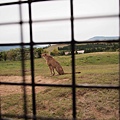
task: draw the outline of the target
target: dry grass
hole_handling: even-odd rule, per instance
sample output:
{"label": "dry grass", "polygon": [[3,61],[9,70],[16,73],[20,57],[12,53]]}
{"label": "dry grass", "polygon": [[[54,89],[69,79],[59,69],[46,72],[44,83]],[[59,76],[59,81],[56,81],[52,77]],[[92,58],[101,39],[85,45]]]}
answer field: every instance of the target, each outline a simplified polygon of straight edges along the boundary
{"label": "dry grass", "polygon": [[[119,120],[119,94],[118,90],[102,89],[87,89],[80,88],[82,89],[76,89],[77,118],[81,120]],[[76,83],[79,84],[103,84],[118,85],[119,81],[119,60],[118,53],[95,53],[91,54],[87,54],[77,55],[76,58],[76,71],[80,71],[83,73],[79,74],[76,74]],[[36,107],[37,115],[40,116],[61,118],[72,118],[72,89],[68,88],[35,87],[36,93]],[[23,98],[23,91],[21,87],[19,86],[4,86],[2,85],[0,89],[1,95],[1,111],[2,113],[11,114],[17,114],[19,115],[24,113],[23,106],[24,103]],[[41,83],[48,84],[46,83],[55,84],[70,84],[72,83],[71,74],[59,76],[50,77],[50,73],[48,68],[44,60],[42,59],[36,59],[35,62],[35,82],[37,83]],[[2,63],[6,68],[5,68],[0,72],[1,76],[0,77],[1,81],[20,82],[22,82],[22,78],[21,78],[20,74],[13,72],[14,71],[20,70],[20,66],[19,62],[16,62],[16,64],[10,63],[12,62],[7,62],[7,65],[6,65]],[[71,72],[71,57],[69,56],[61,56],[57,57],[54,57],[61,63],[66,72]],[[32,98],[31,87],[26,87],[27,97],[28,116],[32,114]],[[26,82],[29,83],[31,82],[30,72],[30,62],[26,60]],[[5,73],[6,69],[8,71]],[[4,75],[9,75],[7,76],[2,76]],[[1,67],[0,70],[2,70]],[[10,68],[12,67],[13,69]]]}

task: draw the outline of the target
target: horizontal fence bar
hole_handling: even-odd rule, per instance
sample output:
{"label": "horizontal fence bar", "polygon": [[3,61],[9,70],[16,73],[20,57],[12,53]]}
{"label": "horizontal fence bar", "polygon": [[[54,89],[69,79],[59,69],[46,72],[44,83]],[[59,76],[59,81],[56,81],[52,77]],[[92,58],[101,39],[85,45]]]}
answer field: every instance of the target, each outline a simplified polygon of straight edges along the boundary
{"label": "horizontal fence bar", "polygon": [[[99,19],[112,18],[118,18],[119,16],[119,14],[114,14],[110,15],[104,15],[96,16],[92,16],[78,17],[74,17],[73,20],[81,20],[94,19]],[[58,22],[65,21],[69,21],[72,19],[69,17],[67,18],[63,18],[49,19],[36,20],[32,20],[32,23],[37,23],[50,22]],[[12,21],[14,22],[4,22],[0,23],[0,26],[7,25],[21,24],[29,23],[29,21],[16,22]]]}
{"label": "horizontal fence bar", "polygon": [[28,3],[28,1],[20,1],[16,2],[10,2],[0,3],[0,6],[6,6],[11,5],[9,6],[14,5],[18,5],[24,3]]}
{"label": "horizontal fence bar", "polygon": [[[66,40],[68,41],[60,41],[56,42],[58,41],[54,42],[55,41],[51,42],[40,42],[26,43],[0,43],[0,46],[20,46],[31,45],[31,43],[34,47],[34,45],[38,45],[51,44],[71,44],[71,40]],[[89,43],[113,43],[120,42],[120,39],[116,39],[118,40],[91,40],[93,41],[85,40],[75,40],[74,43],[76,44]]]}
{"label": "horizontal fence bar", "polygon": [[104,15],[94,16],[90,16],[78,17],[74,17],[74,20],[79,20],[92,19],[98,19],[111,18],[119,18],[119,14],[112,14],[110,15]]}
{"label": "horizontal fence bar", "polygon": [[11,2],[0,3],[0,6],[2,6],[15,5],[20,4],[29,3],[29,1],[32,3],[33,2],[41,2],[54,1],[58,1],[60,0],[27,0],[23,1]]}
{"label": "horizontal fence bar", "polygon": [[[20,22],[7,22],[3,23],[0,23],[0,26],[3,26],[8,25],[6,26],[11,25],[20,25],[22,23]],[[24,23],[28,23],[27,20],[26,22],[22,22]]]}
{"label": "horizontal fence bar", "polygon": [[113,43],[120,42],[120,39],[116,39],[118,40],[89,40],[91,41],[87,40],[76,40],[75,43],[76,44],[89,43]]}
{"label": "horizontal fence bar", "polygon": [[[106,84],[108,85],[104,84],[103,85],[99,84],[76,84],[75,87],[78,88],[95,88],[110,89],[120,89],[120,86],[118,85],[110,85]],[[74,86],[71,84],[36,84],[38,83],[34,84],[35,87],[39,87],[37,86],[42,87],[62,87],[71,88]],[[19,83],[5,82],[1,82],[0,84],[3,85],[8,85],[19,86],[17,85],[24,86],[32,86],[32,83]]]}

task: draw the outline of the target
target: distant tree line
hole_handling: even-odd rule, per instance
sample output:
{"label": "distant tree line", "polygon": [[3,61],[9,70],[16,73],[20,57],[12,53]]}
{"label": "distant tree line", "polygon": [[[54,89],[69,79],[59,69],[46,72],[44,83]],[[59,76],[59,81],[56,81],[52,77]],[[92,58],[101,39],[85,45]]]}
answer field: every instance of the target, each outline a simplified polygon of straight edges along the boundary
{"label": "distant tree line", "polygon": [[[4,51],[0,52],[0,61],[4,61],[8,60],[11,61],[22,60],[22,59],[22,55],[24,58],[23,59],[26,60],[30,59],[31,55],[30,54],[30,48],[24,48],[23,50],[20,48],[15,48],[17,49],[12,49],[8,51]],[[47,53],[47,51],[45,49],[41,48],[34,48],[34,58],[41,58],[41,54],[43,53]]]}
{"label": "distant tree line", "polygon": [[[80,50],[84,50],[86,52],[84,53],[98,52],[111,52],[118,51],[120,47],[119,44],[120,43],[88,43],[86,44],[77,44],[75,45],[75,49],[76,51]],[[59,47],[58,50],[63,51],[71,51],[71,45],[67,45],[69,46]]]}
{"label": "distant tree line", "polygon": [[[84,53],[99,52],[110,52],[119,51],[120,45],[119,47],[119,43],[88,43],[86,44],[76,44],[75,47],[75,51],[83,50],[86,52]],[[23,59],[26,60],[30,59],[31,55],[30,54],[30,48],[26,48],[20,49],[22,48],[15,48],[17,49],[12,49],[8,51],[4,51],[0,52],[0,61],[7,61],[7,60],[11,61],[22,60],[22,57],[23,55],[24,57]],[[50,51],[50,55],[55,56],[61,55],[65,55],[66,50],[67,52],[71,52],[71,45],[67,45],[69,46],[59,47],[57,48],[59,49],[54,49],[51,53]],[[44,53],[48,53],[45,48],[34,48],[33,51],[34,49],[33,53],[34,51],[34,58],[41,58],[41,54]]]}
{"label": "distant tree line", "polygon": [[[25,57],[23,59],[25,60],[29,60],[31,56],[30,53],[30,48],[24,48],[23,50],[20,48],[15,48],[17,49],[12,49],[8,51],[4,51],[0,52],[0,61],[13,61],[22,60],[22,56],[23,57]],[[34,54],[34,58],[41,58],[41,54],[44,53],[48,53],[48,52],[45,48],[47,47],[43,48],[34,48],[34,52],[33,50]],[[51,53],[50,51],[50,55],[54,56],[63,55],[65,54],[64,51],[59,51],[58,49],[54,49]]]}

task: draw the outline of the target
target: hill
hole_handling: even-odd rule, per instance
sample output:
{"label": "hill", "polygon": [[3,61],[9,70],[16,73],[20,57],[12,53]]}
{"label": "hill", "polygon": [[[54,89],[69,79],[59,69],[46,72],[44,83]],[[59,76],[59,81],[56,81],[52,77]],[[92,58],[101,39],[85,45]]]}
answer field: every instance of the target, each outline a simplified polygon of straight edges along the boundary
{"label": "hill", "polygon": [[46,51],[51,52],[55,49],[59,50],[58,49],[58,47],[62,47],[60,48],[70,45],[68,44],[54,44],[56,45],[52,45],[46,48],[45,50],[48,50]]}
{"label": "hill", "polygon": [[[95,41],[108,40],[118,40],[119,38],[119,36],[107,36],[109,37],[105,36],[95,36],[87,40],[90,41]],[[62,47],[61,48],[65,46],[68,46],[68,44],[54,44],[56,45],[52,45],[46,48],[46,50],[50,52],[54,50],[54,49],[58,49],[58,47]],[[19,47],[21,46],[0,46],[0,52],[3,51],[7,51],[11,49],[21,48]],[[34,47],[39,48],[43,48],[46,46],[42,45],[37,45]],[[28,47],[30,46],[26,46],[24,47]]]}
{"label": "hill", "polygon": [[[119,36],[107,36],[109,37],[105,36],[95,36],[87,40],[90,41],[96,41],[109,40],[118,40],[119,38]],[[66,50],[70,49],[69,46],[71,45],[67,44],[54,44],[56,45],[52,45],[46,48],[47,51],[51,52],[55,49],[59,50],[58,49],[59,47],[61,50],[65,49]],[[87,48],[88,46],[82,44],[82,46],[80,45],[82,47],[83,46]],[[82,48],[80,49],[84,49],[86,48]],[[104,46],[99,45],[102,47]],[[99,46],[98,44],[97,48]],[[107,46],[109,46],[108,44]],[[95,45],[95,47],[96,47],[96,46]]]}
{"label": "hill", "polygon": [[87,40],[89,40],[89,41],[102,40],[118,40],[119,38],[119,36],[108,36],[110,37],[104,36],[97,36],[93,37]]}

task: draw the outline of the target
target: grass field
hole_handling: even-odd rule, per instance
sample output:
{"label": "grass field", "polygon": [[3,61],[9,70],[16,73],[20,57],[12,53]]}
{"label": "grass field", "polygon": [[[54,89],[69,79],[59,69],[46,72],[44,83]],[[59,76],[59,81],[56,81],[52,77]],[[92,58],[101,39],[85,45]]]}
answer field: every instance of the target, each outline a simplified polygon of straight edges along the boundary
{"label": "grass field", "polygon": [[[87,84],[118,85],[119,83],[119,53],[117,52],[105,52],[101,53],[97,53],[81,54],[75,56],[75,65],[76,71],[80,71],[82,73],[80,74],[76,74],[76,84]],[[77,101],[76,100],[77,108],[77,118],[81,120],[119,120],[119,93],[117,90],[103,89],[85,89],[81,88],[83,89],[76,89]],[[57,88],[43,87],[36,87],[36,103],[37,115],[42,116],[49,117],[53,117],[60,118],[58,117],[68,118],[72,118],[72,90],[69,88]],[[72,82],[71,74],[69,74],[58,76],[54,76],[50,77],[50,72],[43,58],[39,59],[35,59],[34,61],[35,65],[34,67],[35,79],[37,81],[40,76],[41,76],[45,79],[42,82],[54,84],[71,84]],[[11,94],[6,94],[1,96],[2,113],[11,114],[19,114],[17,115],[23,114],[23,96],[21,92],[14,92]],[[0,76],[21,76],[21,62],[19,61],[1,61],[0,64]],[[65,72],[72,72],[71,67],[71,56],[58,56],[54,59],[58,60],[61,65],[62,65]],[[27,95],[28,116],[32,114],[31,88],[27,87],[29,90],[29,94],[27,94]],[[25,71],[27,77],[31,74],[30,69],[30,61],[26,59],[25,64]],[[16,78],[14,81],[18,82]],[[5,90],[1,90],[1,92],[3,91]]]}

